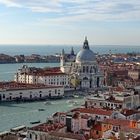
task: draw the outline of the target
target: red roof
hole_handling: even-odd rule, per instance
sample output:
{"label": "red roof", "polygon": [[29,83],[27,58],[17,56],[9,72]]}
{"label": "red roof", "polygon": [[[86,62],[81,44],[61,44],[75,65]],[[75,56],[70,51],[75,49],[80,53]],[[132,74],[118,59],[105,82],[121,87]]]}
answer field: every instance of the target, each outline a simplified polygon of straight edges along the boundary
{"label": "red roof", "polygon": [[64,127],[64,124],[57,123],[51,124],[50,124],[45,123],[41,124],[37,126],[35,126],[29,129],[36,131],[48,132],[52,132],[60,129]]}
{"label": "red roof", "polygon": [[130,122],[130,120],[116,119],[106,119],[102,122],[104,123],[111,124],[116,126],[129,127],[130,125],[131,120]]}
{"label": "red roof", "polygon": [[0,82],[0,88],[3,89],[8,90],[6,91],[11,90],[21,90],[34,89],[38,89],[53,88],[58,88],[63,86],[54,86],[50,85],[38,84],[32,84],[20,83],[12,81],[13,82]]}
{"label": "red roof", "polygon": [[[30,68],[29,72],[25,74],[30,75],[41,76],[45,76],[58,75],[67,75],[61,71],[60,68],[61,67],[54,67],[52,68],[48,68],[44,69],[38,68]],[[24,74],[26,73],[22,73],[20,74]]]}
{"label": "red roof", "polygon": [[61,115],[64,115],[65,117],[66,113],[64,112],[57,112],[53,114],[53,117]]}
{"label": "red roof", "polygon": [[99,108],[76,108],[78,109],[73,109],[72,112],[77,112],[75,111],[82,113],[94,114],[99,115],[105,115],[109,116],[112,115],[113,111],[111,110],[106,110]]}
{"label": "red roof", "polygon": [[140,111],[135,110],[131,109],[123,109],[121,112],[123,115],[128,116],[135,114],[140,113]]}
{"label": "red roof", "polygon": [[77,140],[86,140],[85,137],[81,134],[67,133],[53,132],[52,132],[48,134],[50,134],[50,135],[61,138],[65,138]]}

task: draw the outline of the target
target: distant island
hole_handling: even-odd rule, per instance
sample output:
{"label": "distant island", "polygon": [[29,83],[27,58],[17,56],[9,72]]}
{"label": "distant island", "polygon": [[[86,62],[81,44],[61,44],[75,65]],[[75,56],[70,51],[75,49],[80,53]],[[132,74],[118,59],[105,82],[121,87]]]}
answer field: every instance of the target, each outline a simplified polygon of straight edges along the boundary
{"label": "distant island", "polygon": [[[60,57],[62,55],[57,53],[53,55],[41,55],[37,54],[25,55],[24,54],[16,55],[13,56],[1,53],[0,56],[0,64],[16,63],[60,63]],[[73,48],[71,48],[71,52],[66,54],[65,55],[66,60],[69,61],[74,61],[74,60],[76,56],[74,52]]]}
{"label": "distant island", "polygon": [[12,56],[5,54],[0,54],[0,64],[15,63],[56,63],[60,62],[60,55],[51,55],[43,56],[45,55],[32,54],[27,56],[23,55],[18,55]]}
{"label": "distant island", "polygon": [[[37,54],[25,55],[24,54],[16,55],[12,56],[7,54],[1,53],[0,56],[0,64],[22,63],[60,63],[60,55],[62,55],[58,53],[50,55],[41,55]],[[71,61],[71,62],[75,59],[76,55],[74,52],[73,48],[72,48],[70,53],[66,53],[65,56],[67,61]],[[130,58],[134,60],[132,61],[138,61],[139,63],[139,61],[138,57],[139,59],[140,54],[135,52],[131,52],[133,53],[124,53]],[[98,57],[96,58],[104,56],[105,54],[100,54],[96,53],[96,57]],[[118,60],[117,61],[121,59],[120,57],[116,59]],[[105,55],[109,55],[111,52],[107,54]],[[120,53],[115,53],[119,55],[119,54],[121,55]],[[124,54],[123,52],[122,54]]]}

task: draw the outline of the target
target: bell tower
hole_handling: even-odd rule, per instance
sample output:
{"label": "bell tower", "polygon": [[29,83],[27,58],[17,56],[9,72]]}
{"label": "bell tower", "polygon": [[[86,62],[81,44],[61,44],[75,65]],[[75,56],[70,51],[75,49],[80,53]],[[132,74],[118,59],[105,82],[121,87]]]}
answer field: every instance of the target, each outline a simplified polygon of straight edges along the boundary
{"label": "bell tower", "polygon": [[63,48],[61,53],[60,60],[60,67],[61,71],[63,71],[65,64],[65,52]]}

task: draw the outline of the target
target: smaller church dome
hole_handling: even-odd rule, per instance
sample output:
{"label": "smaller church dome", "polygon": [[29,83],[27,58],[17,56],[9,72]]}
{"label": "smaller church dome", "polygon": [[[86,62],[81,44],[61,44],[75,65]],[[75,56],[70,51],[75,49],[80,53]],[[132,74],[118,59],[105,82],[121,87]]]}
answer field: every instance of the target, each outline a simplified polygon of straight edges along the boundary
{"label": "smaller church dome", "polygon": [[85,38],[85,43],[84,41],[83,47],[78,53],[76,57],[76,62],[83,62],[92,61],[96,61],[96,57],[94,52],[92,50],[91,51],[89,47],[87,38]]}

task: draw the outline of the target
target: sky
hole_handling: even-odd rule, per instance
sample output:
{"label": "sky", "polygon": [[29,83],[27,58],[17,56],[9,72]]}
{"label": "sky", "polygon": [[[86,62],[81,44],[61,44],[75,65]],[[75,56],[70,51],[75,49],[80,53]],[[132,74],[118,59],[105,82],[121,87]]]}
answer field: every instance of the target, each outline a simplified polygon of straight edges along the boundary
{"label": "sky", "polygon": [[90,44],[101,45],[140,45],[140,0],[0,0],[0,44],[55,44],[81,44],[83,41],[85,36],[87,36]]}

